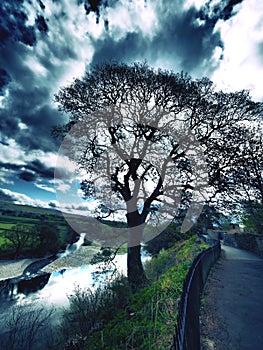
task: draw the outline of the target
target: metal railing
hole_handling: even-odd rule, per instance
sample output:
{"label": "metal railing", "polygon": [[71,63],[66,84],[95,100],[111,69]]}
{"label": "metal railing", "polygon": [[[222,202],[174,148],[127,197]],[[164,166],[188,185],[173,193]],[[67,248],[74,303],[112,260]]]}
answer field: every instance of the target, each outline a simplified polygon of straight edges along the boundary
{"label": "metal railing", "polygon": [[200,350],[200,324],[199,320],[200,310],[200,298],[210,270],[213,265],[220,256],[221,248],[219,240],[216,244],[198,255],[191,266],[184,283],[182,295],[180,300],[176,326],[175,324],[176,332],[174,338],[174,343],[172,349],[179,350]]}

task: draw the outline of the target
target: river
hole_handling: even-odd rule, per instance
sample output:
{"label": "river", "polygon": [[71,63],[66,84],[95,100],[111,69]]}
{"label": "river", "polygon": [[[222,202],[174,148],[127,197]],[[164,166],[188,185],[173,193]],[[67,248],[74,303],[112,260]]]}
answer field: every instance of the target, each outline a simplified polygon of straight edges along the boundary
{"label": "river", "polygon": [[[119,273],[126,274],[127,254],[117,255],[114,260],[114,265],[112,265],[108,272],[101,275],[95,273],[101,270],[101,264],[89,264],[81,265],[86,262],[84,255],[87,247],[82,247],[85,234],[82,234],[79,240],[67,248],[65,252],[58,255],[57,259],[43,268],[42,271],[48,274],[48,281],[43,288],[31,293],[16,293],[15,289],[11,298],[1,300],[0,309],[1,318],[0,323],[0,338],[7,338],[7,320],[14,311],[18,309],[25,314],[23,317],[27,317],[26,315],[32,314],[36,310],[49,310],[53,309],[54,311],[52,316],[51,323],[55,325],[60,322],[62,309],[69,305],[69,301],[68,296],[72,295],[77,287],[83,289],[94,289],[108,277],[112,269],[116,267]],[[34,349],[46,349],[39,344],[34,346]],[[141,259],[145,261],[148,257],[144,252]],[[27,275],[30,276],[30,269],[25,269]],[[101,277],[98,281],[93,277],[98,275]],[[20,350],[24,350],[22,346]]]}

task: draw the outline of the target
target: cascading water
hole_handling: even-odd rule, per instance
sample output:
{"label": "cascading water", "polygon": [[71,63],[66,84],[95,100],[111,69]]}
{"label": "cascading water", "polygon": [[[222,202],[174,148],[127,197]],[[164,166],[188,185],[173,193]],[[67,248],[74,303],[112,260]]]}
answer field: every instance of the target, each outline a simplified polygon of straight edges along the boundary
{"label": "cascading water", "polygon": [[21,276],[0,281],[0,296],[7,298],[12,299],[19,297],[19,295],[24,294],[32,293],[44,288],[48,282],[51,275],[52,274],[48,273],[38,272],[41,268],[55,260],[69,255],[78,250],[84,242],[85,233],[81,233],[78,240],[72,244],[67,246],[66,250],[62,253],[60,253],[55,256],[48,258],[43,259],[38,261],[31,264],[26,268]]}
{"label": "cascading water", "polygon": [[84,242],[85,237],[86,233],[81,233],[79,238],[78,241],[72,244],[67,246],[65,252],[57,254],[58,259],[59,258],[63,258],[79,249]]}

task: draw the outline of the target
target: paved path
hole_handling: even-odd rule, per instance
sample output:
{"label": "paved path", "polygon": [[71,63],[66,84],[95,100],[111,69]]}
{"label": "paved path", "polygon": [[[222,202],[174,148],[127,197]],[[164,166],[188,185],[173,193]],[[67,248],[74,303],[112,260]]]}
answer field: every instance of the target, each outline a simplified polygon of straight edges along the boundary
{"label": "paved path", "polygon": [[201,335],[204,350],[263,350],[263,259],[251,253],[231,247],[222,246],[222,256],[211,271],[205,290],[204,306],[201,315]]}

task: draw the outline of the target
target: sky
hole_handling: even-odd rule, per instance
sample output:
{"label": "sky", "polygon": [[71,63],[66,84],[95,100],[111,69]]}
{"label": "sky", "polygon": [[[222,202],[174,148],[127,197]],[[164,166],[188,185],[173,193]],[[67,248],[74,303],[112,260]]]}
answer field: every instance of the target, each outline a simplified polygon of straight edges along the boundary
{"label": "sky", "polygon": [[[96,0],[1,0],[0,6],[0,200],[23,204],[52,208],[59,206],[54,187],[54,169],[56,165],[60,141],[52,137],[51,130],[53,126],[67,122],[67,117],[59,113],[54,102],[54,95],[62,87],[79,77],[94,64],[111,60],[129,63],[146,60],[153,67],[187,72],[194,78],[209,77],[218,88],[230,91],[249,89],[253,100],[263,101],[263,2],[256,0],[134,0]],[[75,209],[81,203],[70,203],[66,209]]]}

